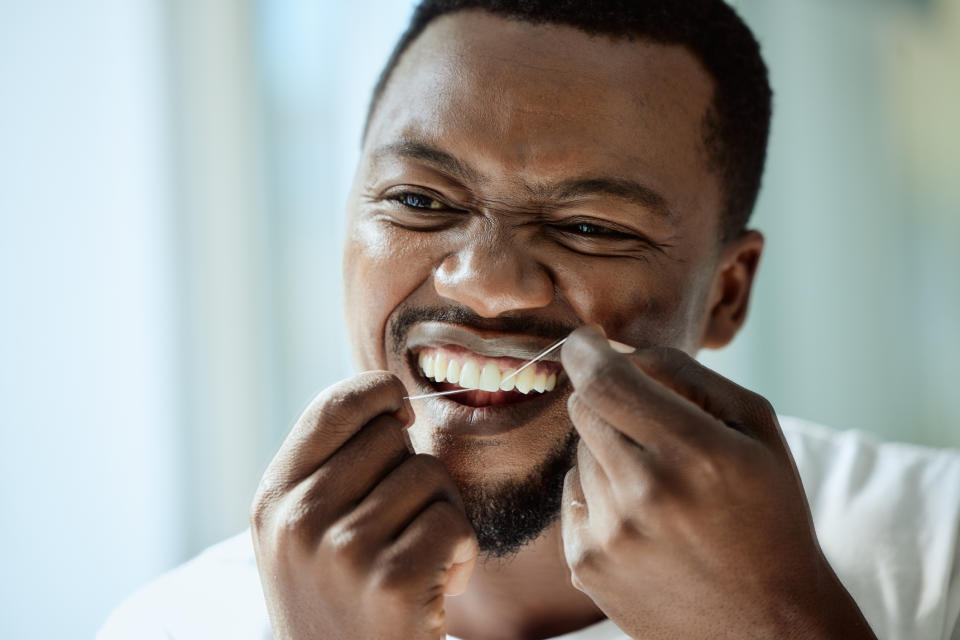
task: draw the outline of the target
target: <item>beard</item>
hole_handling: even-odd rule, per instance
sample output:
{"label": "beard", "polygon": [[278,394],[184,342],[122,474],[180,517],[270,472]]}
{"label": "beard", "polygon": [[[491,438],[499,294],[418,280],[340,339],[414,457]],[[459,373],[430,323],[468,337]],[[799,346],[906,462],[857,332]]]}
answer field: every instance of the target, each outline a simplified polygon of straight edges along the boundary
{"label": "beard", "polygon": [[454,475],[454,479],[460,491],[467,517],[477,536],[480,553],[488,559],[501,559],[515,555],[521,548],[537,539],[543,531],[559,519],[565,475],[575,463],[579,436],[572,427],[566,437],[553,448],[545,459],[524,478],[499,482],[495,484],[464,480]]}

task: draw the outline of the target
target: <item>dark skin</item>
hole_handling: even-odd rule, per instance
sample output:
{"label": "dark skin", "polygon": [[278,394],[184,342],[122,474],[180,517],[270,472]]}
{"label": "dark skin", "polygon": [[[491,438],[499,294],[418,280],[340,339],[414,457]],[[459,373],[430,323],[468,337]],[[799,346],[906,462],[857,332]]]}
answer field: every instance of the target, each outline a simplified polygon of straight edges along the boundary
{"label": "dark skin", "polygon": [[[705,369],[690,358],[699,348],[725,346],[742,326],[763,240],[755,231],[721,243],[722,184],[707,162],[701,125],[710,103],[714,83],[692,55],[681,47],[590,37],[572,28],[532,26],[474,11],[437,19],[402,58],[372,118],[349,205],[350,220],[344,262],[346,309],[355,361],[365,373],[325,390],[304,414],[263,478],[251,515],[256,554],[274,631],[277,638],[442,638],[444,632],[471,639],[539,638],[567,633],[608,616],[633,638],[872,638],[872,632],[820,552],[798,476],[769,403]],[[577,328],[561,351],[566,381],[535,412],[497,413],[433,399],[411,403],[403,397],[424,388],[407,352],[388,330],[400,312],[411,307],[467,309],[479,318],[472,332],[495,337],[502,317],[532,318]],[[561,520],[508,560],[484,562],[459,498],[461,484],[525,478],[572,428],[581,435],[576,465],[565,479]],[[628,355],[610,348],[603,335],[642,348]]]}

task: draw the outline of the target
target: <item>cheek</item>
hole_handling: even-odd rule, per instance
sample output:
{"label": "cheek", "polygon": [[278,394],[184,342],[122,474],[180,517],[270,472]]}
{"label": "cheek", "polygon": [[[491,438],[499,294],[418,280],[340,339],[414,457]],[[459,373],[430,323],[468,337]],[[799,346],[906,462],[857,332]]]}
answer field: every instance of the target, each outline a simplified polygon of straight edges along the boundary
{"label": "cheek", "polygon": [[360,370],[387,369],[384,345],[386,323],[391,313],[415,290],[429,279],[432,269],[429,248],[411,239],[404,231],[372,220],[360,220],[352,225],[346,241],[343,266],[346,315],[355,364]]}
{"label": "cheek", "polygon": [[568,270],[558,275],[558,286],[581,319],[601,325],[608,335],[634,345],[648,344],[665,345],[687,348],[700,323],[697,304],[699,285],[691,272],[675,268],[671,265],[627,262],[623,264],[615,264]]}

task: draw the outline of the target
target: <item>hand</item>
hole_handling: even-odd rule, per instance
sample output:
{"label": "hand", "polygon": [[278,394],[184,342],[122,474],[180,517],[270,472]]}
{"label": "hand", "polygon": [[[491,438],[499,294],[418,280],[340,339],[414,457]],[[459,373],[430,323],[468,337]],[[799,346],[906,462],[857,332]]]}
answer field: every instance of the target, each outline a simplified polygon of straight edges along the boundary
{"label": "hand", "polygon": [[771,405],[764,399],[719,376],[679,350],[660,348],[625,355],[613,351],[597,329],[585,328],[574,332],[563,348],[562,361],[575,389],[568,402],[570,416],[581,437],[577,463],[565,479],[562,513],[563,548],[575,586],[585,592],[621,628],[635,638],[875,638],[857,607],[836,577],[819,548],[804,491]]}
{"label": "hand", "polygon": [[319,395],[301,417],[263,476],[251,509],[251,526],[257,563],[274,634],[278,640],[341,638],[435,640],[445,638],[444,596],[464,592],[477,556],[476,537],[464,514],[458,491],[441,463],[433,456],[412,453],[404,429],[412,423],[413,412],[401,382],[387,372],[370,372],[332,386]]}

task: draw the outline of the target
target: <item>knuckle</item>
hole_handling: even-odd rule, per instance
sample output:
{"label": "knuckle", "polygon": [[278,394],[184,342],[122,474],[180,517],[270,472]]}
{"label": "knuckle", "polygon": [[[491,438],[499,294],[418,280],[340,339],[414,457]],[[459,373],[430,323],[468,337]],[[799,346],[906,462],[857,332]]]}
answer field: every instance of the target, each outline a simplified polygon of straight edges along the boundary
{"label": "knuckle", "polygon": [[752,409],[757,418],[767,421],[775,419],[776,413],[775,407],[766,397],[751,391],[749,396]]}
{"label": "knuckle", "polygon": [[278,536],[285,539],[308,540],[311,532],[311,506],[301,499],[297,499],[286,505],[275,514],[273,526]]}
{"label": "knuckle", "polygon": [[372,371],[362,373],[352,378],[335,384],[323,390],[308,407],[304,417],[310,422],[332,425],[352,424],[359,409],[370,404],[372,394],[377,396],[385,406],[398,410],[402,405],[404,387],[396,375],[383,371]]}
{"label": "knuckle", "polygon": [[349,522],[340,521],[328,527],[322,535],[321,546],[337,560],[351,566],[359,566],[364,556],[366,548],[364,537],[360,528]]}
{"label": "knuckle", "polygon": [[687,455],[686,465],[689,473],[701,484],[711,487],[721,485],[730,465],[727,454],[722,448],[715,446],[710,446],[701,443],[699,449]]}
{"label": "knuckle", "polygon": [[642,513],[646,509],[656,506],[664,500],[667,489],[665,479],[659,471],[649,466],[645,466],[637,470],[636,475],[631,483],[624,483],[621,491],[625,499],[628,513]]}
{"label": "knuckle", "polygon": [[250,525],[252,530],[256,532],[264,529],[269,521],[270,514],[272,511],[272,502],[267,499],[263,498],[258,494],[254,499],[251,504],[248,515]]}
{"label": "knuckle", "polygon": [[330,411],[342,410],[352,415],[359,406],[368,403],[371,395],[375,393],[379,396],[396,401],[398,408],[403,395],[403,387],[396,375],[383,371],[372,371],[362,373],[344,383],[344,388],[330,397],[324,406]]}
{"label": "knuckle", "polygon": [[726,425],[745,434],[763,439],[770,436],[777,431],[778,420],[776,410],[771,402],[765,397],[752,391],[740,388],[742,394],[738,403],[737,418],[732,420],[725,420]]}
{"label": "knuckle", "polygon": [[272,527],[280,537],[297,541],[307,544],[312,544],[323,530],[326,523],[325,516],[327,505],[323,498],[314,491],[314,487],[301,485],[292,492],[285,495],[282,500],[277,502],[275,507],[270,510],[272,521]]}
{"label": "knuckle", "polygon": [[250,505],[248,515],[251,528],[255,531],[259,531],[268,526],[271,516],[282,496],[281,489],[265,477],[258,488]]}

